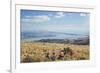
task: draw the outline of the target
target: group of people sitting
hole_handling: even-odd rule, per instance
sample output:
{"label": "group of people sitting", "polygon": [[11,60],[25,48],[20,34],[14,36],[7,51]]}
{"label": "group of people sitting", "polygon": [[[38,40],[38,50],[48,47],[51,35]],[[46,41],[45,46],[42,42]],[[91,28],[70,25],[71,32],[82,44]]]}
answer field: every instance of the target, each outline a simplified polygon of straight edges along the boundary
{"label": "group of people sitting", "polygon": [[[39,62],[43,60],[43,61],[52,61],[61,60],[65,60],[66,56],[66,55],[70,55],[70,57],[72,57],[74,53],[73,54],[73,50],[69,47],[65,48],[64,48],[60,50],[60,48],[57,52],[57,50],[50,50],[50,52],[49,52],[45,50],[44,53],[44,57],[45,55],[44,59],[40,60],[41,59],[36,60],[28,54],[28,51],[26,51],[26,54],[25,54],[23,59],[22,62]],[[46,59],[47,60],[45,60],[45,59]]]}
{"label": "group of people sitting", "polygon": [[64,60],[65,55],[68,54],[71,56],[73,55],[73,51],[74,50],[70,49],[70,47],[66,47],[68,48],[63,48],[63,49],[59,51],[59,55],[57,57],[55,49],[54,51],[53,49],[51,53],[47,52],[45,55],[46,58],[51,60],[54,61],[57,59],[60,60]]}

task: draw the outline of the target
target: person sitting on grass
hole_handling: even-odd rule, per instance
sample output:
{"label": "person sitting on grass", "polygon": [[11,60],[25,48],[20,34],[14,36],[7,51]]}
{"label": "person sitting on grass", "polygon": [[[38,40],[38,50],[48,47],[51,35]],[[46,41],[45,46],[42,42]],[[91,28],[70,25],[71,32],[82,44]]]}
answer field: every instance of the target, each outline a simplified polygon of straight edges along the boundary
{"label": "person sitting on grass", "polygon": [[60,60],[64,60],[64,52],[65,51],[61,50],[58,58]]}
{"label": "person sitting on grass", "polygon": [[54,50],[53,49],[52,54],[50,58],[53,62],[54,61],[56,60],[56,54]]}

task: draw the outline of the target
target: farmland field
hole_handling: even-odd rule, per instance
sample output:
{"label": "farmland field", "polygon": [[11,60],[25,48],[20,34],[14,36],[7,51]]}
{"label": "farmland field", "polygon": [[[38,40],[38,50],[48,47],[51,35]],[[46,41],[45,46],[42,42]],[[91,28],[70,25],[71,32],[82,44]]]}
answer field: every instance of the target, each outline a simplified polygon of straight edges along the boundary
{"label": "farmland field", "polygon": [[[42,62],[57,61],[68,61],[72,60],[70,61],[75,60],[89,60],[89,45],[82,45],[68,44],[55,43],[51,43],[37,42],[21,42],[21,52],[20,50],[21,54],[21,58],[20,56],[21,60],[21,63],[34,62]],[[71,53],[66,51],[68,51],[69,50],[64,50],[67,52],[64,54],[59,52],[61,51],[65,48],[69,49],[68,48],[71,50]],[[64,55],[60,57],[59,56],[59,55]]]}

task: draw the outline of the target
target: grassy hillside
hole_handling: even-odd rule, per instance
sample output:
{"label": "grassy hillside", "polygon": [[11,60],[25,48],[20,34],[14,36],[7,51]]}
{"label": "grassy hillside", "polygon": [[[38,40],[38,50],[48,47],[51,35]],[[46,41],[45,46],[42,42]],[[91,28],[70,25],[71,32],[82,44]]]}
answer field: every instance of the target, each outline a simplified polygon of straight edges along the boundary
{"label": "grassy hillside", "polygon": [[[49,43],[35,42],[22,42],[21,45],[21,50],[20,48],[21,52],[21,58],[20,56],[21,60],[21,63],[36,62],[41,62],[56,61],[63,61],[78,60],[88,60],[89,58],[89,45],[82,45],[68,44],[54,43]],[[65,47],[65,51],[64,49]]]}

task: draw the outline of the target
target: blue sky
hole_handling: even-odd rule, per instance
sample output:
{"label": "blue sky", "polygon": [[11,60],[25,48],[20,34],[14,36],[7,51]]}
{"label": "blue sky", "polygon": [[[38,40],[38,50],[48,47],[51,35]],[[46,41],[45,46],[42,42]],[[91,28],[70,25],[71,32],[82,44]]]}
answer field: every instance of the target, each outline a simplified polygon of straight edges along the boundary
{"label": "blue sky", "polygon": [[21,18],[20,16],[21,20],[21,30],[22,32],[29,31],[27,32],[37,31],[41,31],[45,32],[50,31],[57,32],[72,33],[79,33],[77,34],[81,33],[85,34],[89,33],[89,13],[72,12],[68,12],[54,11],[47,11],[31,10],[21,10]]}

